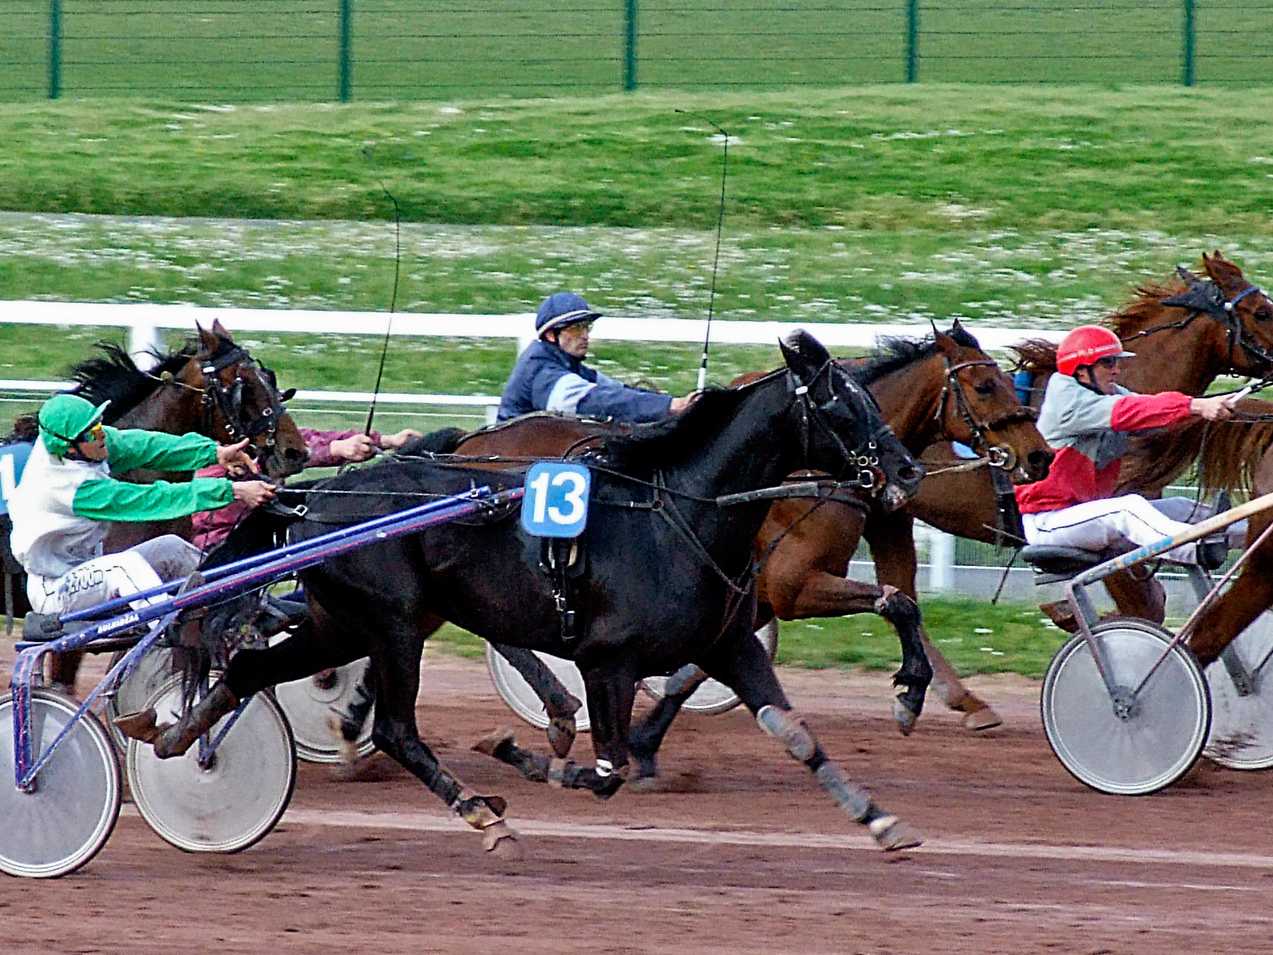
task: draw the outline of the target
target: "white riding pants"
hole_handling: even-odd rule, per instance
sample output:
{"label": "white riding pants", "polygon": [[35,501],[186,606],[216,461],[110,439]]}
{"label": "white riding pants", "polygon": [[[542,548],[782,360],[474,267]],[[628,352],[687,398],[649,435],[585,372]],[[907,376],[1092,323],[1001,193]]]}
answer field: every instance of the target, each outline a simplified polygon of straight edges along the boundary
{"label": "white riding pants", "polygon": [[[99,603],[141,592],[157,586],[162,582],[186,577],[199,567],[200,550],[176,535],[162,535],[119,553],[104,555],[85,562],[58,578],[29,575],[27,593],[33,609],[38,613],[63,614],[87,608]],[[143,599],[130,604],[135,609],[150,604],[153,600]],[[162,595],[153,601],[167,599]]]}
{"label": "white riding pants", "polygon": [[[1032,545],[1058,546],[1101,551],[1120,541],[1130,542],[1136,546],[1147,546],[1188,531],[1191,525],[1211,516],[1212,508],[1182,497],[1169,498],[1151,501],[1134,494],[1082,503],[1054,511],[1022,515],[1026,539]],[[1196,543],[1189,543],[1161,555],[1166,559],[1180,563],[1196,563]],[[1230,547],[1243,545],[1247,523],[1241,520],[1228,529]]]}

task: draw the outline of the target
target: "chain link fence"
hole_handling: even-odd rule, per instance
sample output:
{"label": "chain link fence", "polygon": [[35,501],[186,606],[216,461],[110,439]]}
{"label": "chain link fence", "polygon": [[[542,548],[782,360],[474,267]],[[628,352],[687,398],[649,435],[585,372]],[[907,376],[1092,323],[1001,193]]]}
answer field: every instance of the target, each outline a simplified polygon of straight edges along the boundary
{"label": "chain link fence", "polygon": [[1266,0],[652,0],[129,0],[5,0],[0,11],[0,100],[19,101],[45,97],[129,95],[247,101],[378,100],[500,95],[529,96],[655,88],[752,88],[910,82],[1202,83],[1263,84],[1273,46],[1273,4]]}

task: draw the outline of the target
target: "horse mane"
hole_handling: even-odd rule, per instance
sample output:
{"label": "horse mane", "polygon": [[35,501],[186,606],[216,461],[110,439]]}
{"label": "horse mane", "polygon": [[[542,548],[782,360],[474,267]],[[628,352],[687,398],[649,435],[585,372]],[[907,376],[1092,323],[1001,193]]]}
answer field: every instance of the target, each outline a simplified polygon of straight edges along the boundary
{"label": "horse mane", "polygon": [[451,454],[455,452],[463,440],[471,433],[458,427],[446,427],[409,441],[397,452],[401,456],[422,456],[432,454]]}
{"label": "horse mane", "polygon": [[[930,357],[937,352],[936,335],[918,339],[891,337],[883,339],[876,352],[864,359],[854,363],[840,363],[842,367],[861,385],[866,386],[898,370]],[[947,333],[958,345],[980,351],[981,347],[975,337],[961,326],[956,325]]]}
{"label": "horse mane", "polygon": [[1014,369],[1018,371],[1024,371],[1046,376],[1056,372],[1056,343],[1043,339],[1031,339],[1009,346],[1009,350],[1015,354]]}
{"label": "horse mane", "polygon": [[76,383],[73,392],[97,405],[109,399],[111,403],[103,419],[108,423],[113,423],[148,397],[162,384],[159,376],[166,372],[176,374],[196,352],[193,344],[188,344],[179,351],[157,356],[158,364],[149,373],[141,371],[123,347],[114,343],[102,341],[94,345],[102,354],[85,360],[72,367],[68,374]]}
{"label": "horse mane", "polygon": [[[628,434],[605,437],[596,453],[609,466],[623,473],[648,473],[660,466],[701,447],[718,432],[722,421],[730,417],[753,388],[754,384],[738,388],[728,389],[715,387],[707,388],[687,410],[652,423],[638,425]],[[773,374],[760,380],[769,380]]]}
{"label": "horse mane", "polygon": [[1141,435],[1132,439],[1133,453],[1126,456],[1120,478],[1120,489],[1129,490],[1143,486],[1163,483],[1188,469],[1197,460],[1198,483],[1204,494],[1219,490],[1249,492],[1254,482],[1255,470],[1267,449],[1273,445],[1273,421],[1234,421],[1217,424],[1200,419],[1193,419],[1178,426]]}

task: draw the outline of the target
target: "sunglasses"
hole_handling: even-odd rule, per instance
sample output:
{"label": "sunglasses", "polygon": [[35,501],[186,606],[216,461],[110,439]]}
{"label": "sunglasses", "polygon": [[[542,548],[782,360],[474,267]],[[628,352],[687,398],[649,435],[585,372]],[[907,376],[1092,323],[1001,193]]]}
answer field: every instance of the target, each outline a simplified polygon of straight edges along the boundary
{"label": "sunglasses", "polygon": [[1119,358],[1115,357],[1105,357],[1098,359],[1095,363],[1096,365],[1105,369],[1112,369],[1118,366]]}
{"label": "sunglasses", "polygon": [[80,442],[87,442],[95,440],[103,434],[103,427],[100,422],[93,425],[80,434],[75,441]]}

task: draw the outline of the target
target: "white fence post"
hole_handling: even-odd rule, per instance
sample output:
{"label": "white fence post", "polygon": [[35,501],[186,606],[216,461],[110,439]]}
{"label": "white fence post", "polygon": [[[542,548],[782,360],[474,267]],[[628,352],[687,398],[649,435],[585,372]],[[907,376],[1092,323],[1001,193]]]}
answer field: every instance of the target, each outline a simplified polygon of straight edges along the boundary
{"label": "white fence post", "polygon": [[156,326],[149,324],[134,324],[130,326],[128,350],[130,356],[141,371],[148,371],[157,364],[156,353],[162,353],[163,340],[160,331]]}
{"label": "white fence post", "polygon": [[946,532],[930,529],[929,558],[930,565],[929,576],[929,590],[939,593],[949,591],[953,585],[954,545],[954,537]]}

